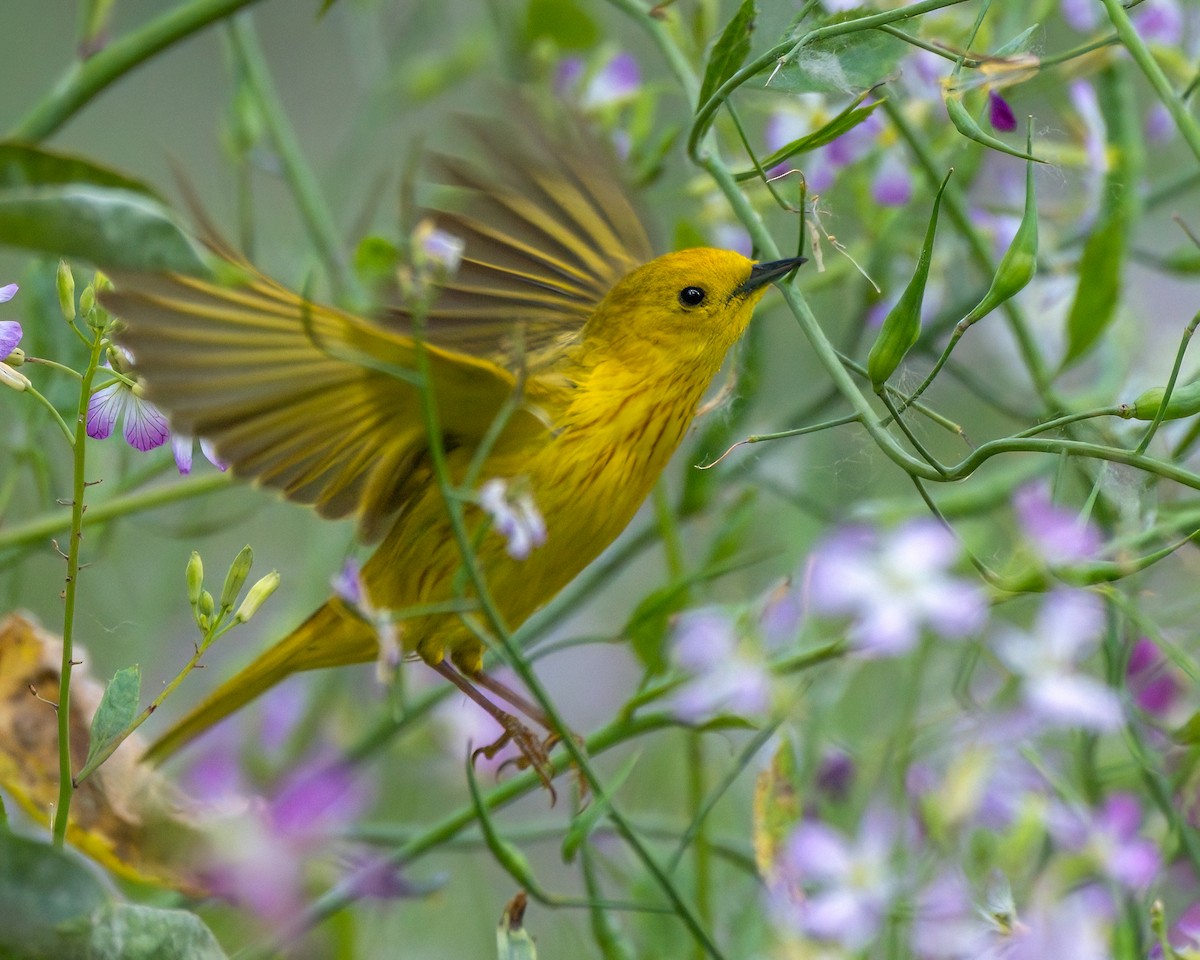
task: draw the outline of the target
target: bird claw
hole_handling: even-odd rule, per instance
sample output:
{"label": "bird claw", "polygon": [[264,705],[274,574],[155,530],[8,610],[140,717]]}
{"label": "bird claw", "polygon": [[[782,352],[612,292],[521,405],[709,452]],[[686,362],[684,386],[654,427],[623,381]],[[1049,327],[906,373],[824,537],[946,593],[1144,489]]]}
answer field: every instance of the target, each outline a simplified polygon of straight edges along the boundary
{"label": "bird claw", "polygon": [[532,768],[542,784],[550,793],[552,805],[556,803],[557,794],[552,784],[554,770],[548,755],[548,748],[538,740],[535,734],[517,718],[509,714],[503,714],[498,718],[504,731],[498,739],[488,745],[472,752],[472,764],[481,755],[491,761],[510,741],[519,749],[520,755],[504,761],[497,770],[497,775],[512,763],[519,770]]}

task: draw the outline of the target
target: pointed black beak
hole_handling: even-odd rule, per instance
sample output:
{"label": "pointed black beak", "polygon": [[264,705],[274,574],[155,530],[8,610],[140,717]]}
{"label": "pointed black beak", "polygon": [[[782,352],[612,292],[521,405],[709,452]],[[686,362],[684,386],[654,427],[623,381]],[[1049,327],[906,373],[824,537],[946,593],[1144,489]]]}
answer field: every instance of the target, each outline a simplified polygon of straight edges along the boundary
{"label": "pointed black beak", "polygon": [[744,296],[789,273],[807,261],[806,257],[796,257],[782,260],[755,263],[746,281],[734,290],[734,296]]}

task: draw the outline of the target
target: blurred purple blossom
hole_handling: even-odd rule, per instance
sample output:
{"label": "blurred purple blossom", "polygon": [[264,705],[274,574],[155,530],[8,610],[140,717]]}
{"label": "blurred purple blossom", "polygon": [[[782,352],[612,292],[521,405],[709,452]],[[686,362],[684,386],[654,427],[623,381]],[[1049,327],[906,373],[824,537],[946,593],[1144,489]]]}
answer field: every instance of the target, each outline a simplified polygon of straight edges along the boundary
{"label": "blurred purple blossom", "polygon": [[727,222],[721,222],[712,227],[709,232],[711,241],[715,247],[740,253],[749,258],[753,250],[751,238],[743,226]]}
{"label": "blurred purple blossom", "polygon": [[1003,946],[993,955],[1004,960],[1049,960],[1053,958],[1070,958],[1074,960],[1112,960],[1113,954],[1110,949],[1112,903],[1102,889],[1086,886],[1059,899],[1049,895],[1040,895],[1031,899],[1031,910],[1022,913]]}
{"label": "blurred purple blossom", "polygon": [[[437,739],[444,752],[458,765],[458,769],[469,751],[473,752],[491,745],[500,739],[504,731],[495,719],[460,695],[453,695],[435,709]],[[510,741],[490,759],[480,753],[475,759],[475,768],[495,775],[506,763],[520,759],[520,750]],[[518,686],[515,674],[505,668],[492,672],[493,677],[508,686]]]}
{"label": "blurred purple blossom", "polygon": [[959,638],[978,631],[988,614],[985,596],[977,584],[949,573],[961,550],[953,535],[935,521],[921,520],[908,523],[882,538],[868,528],[848,527],[825,541],[813,555],[809,586],[812,608],[819,613],[832,616],[850,615],[854,620],[847,637],[855,649],[867,656],[889,656],[905,653],[915,645],[923,626],[946,638]]}
{"label": "blurred purple blossom", "polygon": [[1085,227],[1094,220],[1098,209],[1104,182],[1109,166],[1106,127],[1094,87],[1085,80],[1075,80],[1069,86],[1069,97],[1083,126],[1083,144],[1085,157],[1082,180],[1085,188],[1082,223]]}
{"label": "blurred purple blossom", "polygon": [[[1167,941],[1173,950],[1189,960],[1200,953],[1200,902],[1194,902],[1183,911],[1171,926],[1167,934]],[[1149,960],[1161,960],[1163,953],[1161,945],[1155,944],[1149,954]]]}
{"label": "blurred purple blossom", "polygon": [[1131,19],[1141,38],[1147,42],[1161,44],[1165,46],[1178,46],[1182,40],[1183,30],[1183,14],[1178,0],[1145,0],[1131,11]]}
{"label": "blurred purple blossom", "polygon": [[988,90],[988,116],[990,125],[995,129],[1002,132],[1013,132],[1017,126],[1016,117],[1010,105],[1000,94],[993,90]]}
{"label": "blurred purple blossom", "polygon": [[1173,140],[1177,132],[1175,122],[1166,106],[1161,101],[1156,101],[1148,107],[1145,115],[1144,126],[1145,137],[1152,143],[1164,144]]}
{"label": "blurred purple blossom", "polygon": [[599,109],[610,105],[624,102],[634,97],[641,87],[640,69],[635,58],[627,52],[618,52],[589,76],[587,65],[582,58],[575,56],[566,57],[559,62],[554,81],[555,89],[560,96],[575,98],[584,109]]}
{"label": "blurred purple blossom", "polygon": [[841,802],[847,798],[853,785],[856,772],[856,765],[851,755],[838,747],[830,747],[825,750],[822,756],[816,773],[815,782],[816,789],[830,801]]}
{"label": "blurred purple blossom", "polygon": [[361,564],[356,557],[351,556],[346,559],[338,573],[331,579],[331,586],[335,595],[356,608],[363,608],[365,604],[365,593],[361,578]]}
{"label": "blurred purple blossom", "polygon": [[950,73],[953,68],[953,60],[920,48],[914,48],[905,62],[902,78],[915,98],[931,102],[940,102],[943,88],[942,82]]}
{"label": "blurred purple blossom", "polygon": [[796,639],[803,620],[804,610],[801,593],[790,580],[786,580],[769,591],[759,617],[759,628],[765,648],[769,650],[779,650],[793,643]]}
{"label": "blurred purple blossom", "polygon": [[722,612],[711,608],[684,612],[678,619],[672,635],[672,659],[679,668],[691,675],[689,680],[676,690],[672,698],[672,707],[676,715],[686,723],[701,723],[723,713],[744,716],[765,713],[769,707],[771,689],[770,674],[765,662],[751,655],[739,642],[734,622]]}
{"label": "blurred purple blossom", "polygon": [[521,492],[510,498],[507,480],[494,478],[482,484],[478,494],[478,505],[488,514],[496,531],[507,540],[507,553],[515,559],[523,560],[536,548],[545,543],[547,533],[544,521],[531,495],[527,492]]}
{"label": "blurred purple blossom", "polygon": [[1019,488],[1014,497],[1014,509],[1023,536],[1030,542],[1045,561],[1052,566],[1058,566],[1092,560],[1098,556],[1102,543],[1100,530],[1083,517],[1052,502],[1049,483],[1042,481],[1036,481]]}
{"label": "blurred purple blossom", "polygon": [[1144,890],[1155,877],[1162,863],[1155,843],[1137,836],[1142,817],[1140,804],[1134,795],[1127,793],[1114,793],[1107,797],[1097,811],[1084,811],[1059,805],[1052,808],[1048,820],[1051,835],[1063,847],[1088,856],[1107,877],[1134,891]]}
{"label": "blurred purple blossom", "polygon": [[998,637],[995,648],[1002,661],[1016,674],[1022,677],[1025,703],[1036,718],[1051,726],[1081,727],[1097,731],[1113,731],[1122,724],[1121,702],[1112,688],[1080,672],[1077,665],[1097,647],[1104,624],[1103,604],[1097,596],[1082,590],[1060,589],[1047,594],[1030,633],[1011,627]]}
{"label": "blurred purple blossom", "polygon": [[1067,24],[1073,29],[1080,32],[1091,32],[1099,26],[1100,20],[1101,6],[1093,0],[1060,0],[1060,13]]}
{"label": "blurred purple blossom", "polygon": [[791,835],[783,857],[777,886],[773,890],[776,909],[782,921],[806,936],[838,944],[849,950],[860,950],[870,944],[878,934],[902,879],[892,866],[899,832],[892,814],[873,808],[863,815],[856,838],[849,838],[834,828],[814,820],[803,821]]}
{"label": "blurred purple blossom", "polygon": [[922,960],[979,960],[996,956],[990,948],[999,940],[999,928],[976,902],[973,892],[963,875],[956,871],[946,871],[923,888],[915,901],[910,937],[914,954]]}
{"label": "blurred purple blossom", "polygon": [[1126,668],[1126,681],[1138,707],[1149,715],[1162,719],[1176,703],[1181,686],[1157,645],[1147,638],[1141,638],[1134,644]]}
{"label": "blurred purple blossom", "polygon": [[12,300],[19,290],[19,285],[15,283],[10,283],[0,286],[0,303],[4,303]]}
{"label": "blurred purple blossom", "polygon": [[872,183],[872,198],[882,206],[902,206],[908,203],[912,196],[913,186],[911,171],[895,147],[883,152]]}

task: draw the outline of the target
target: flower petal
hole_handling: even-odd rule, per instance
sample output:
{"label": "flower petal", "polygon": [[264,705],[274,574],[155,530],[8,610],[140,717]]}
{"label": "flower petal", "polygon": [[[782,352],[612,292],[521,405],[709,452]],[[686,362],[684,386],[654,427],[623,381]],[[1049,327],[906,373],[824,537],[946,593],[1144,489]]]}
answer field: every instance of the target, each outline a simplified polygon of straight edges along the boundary
{"label": "flower petal", "polygon": [[0,321],[0,360],[7,358],[20,342],[23,332],[21,324],[16,321]]}
{"label": "flower petal", "polygon": [[165,443],[169,435],[169,428],[166,418],[156,406],[129,393],[130,399],[124,416],[124,436],[127,442],[136,449],[144,453]]}
{"label": "flower petal", "polygon": [[11,283],[0,287],[0,303],[7,302],[15,296],[19,289],[18,283]]}
{"label": "flower petal", "polygon": [[191,438],[177,433],[171,435],[172,452],[180,475],[187,475],[191,472],[193,456],[193,442]]}
{"label": "flower petal", "polygon": [[111,433],[117,418],[124,410],[131,396],[125,385],[119,382],[115,382],[93,394],[88,402],[86,434],[93,439],[106,439]]}

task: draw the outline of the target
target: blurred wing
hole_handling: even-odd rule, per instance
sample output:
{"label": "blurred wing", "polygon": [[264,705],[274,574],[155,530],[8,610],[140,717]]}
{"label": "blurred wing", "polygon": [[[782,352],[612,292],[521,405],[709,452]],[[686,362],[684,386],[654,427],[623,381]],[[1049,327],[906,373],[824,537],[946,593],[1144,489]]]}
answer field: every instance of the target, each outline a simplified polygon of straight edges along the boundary
{"label": "blurred wing", "polygon": [[[620,177],[610,150],[577,131],[550,135],[529,125],[511,129],[480,121],[468,123],[486,166],[443,155],[433,157],[442,184],[453,189],[453,201],[430,213],[439,227],[466,242],[462,266],[443,287],[427,320],[431,341],[515,368],[523,363],[532,370],[555,359],[562,349],[577,338],[585,322],[617,281],[653,256],[647,235]],[[400,330],[410,330],[410,318],[402,306],[388,310],[382,320]]]}
{"label": "blurred wing", "polygon": [[[248,282],[231,288],[180,275],[116,275],[117,289],[104,295],[104,305],[128,324],[118,339],[134,354],[135,370],[150,400],[167,410],[175,430],[209,439],[236,474],[281,490],[288,498],[312,505],[326,517],[358,516],[361,535],[375,540],[408,497],[404,487],[425,458],[428,446],[420,410],[419,393],[412,383],[363,362],[411,371],[416,366],[413,341],[352,315],[309,302],[249,270]],[[432,346],[428,347],[440,423],[448,447],[477,443],[515,387],[513,375],[492,363]],[[544,429],[533,415],[522,410],[509,424],[510,433]]]}

